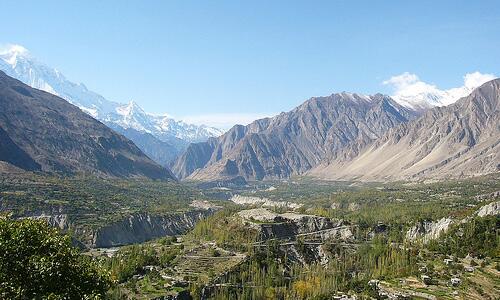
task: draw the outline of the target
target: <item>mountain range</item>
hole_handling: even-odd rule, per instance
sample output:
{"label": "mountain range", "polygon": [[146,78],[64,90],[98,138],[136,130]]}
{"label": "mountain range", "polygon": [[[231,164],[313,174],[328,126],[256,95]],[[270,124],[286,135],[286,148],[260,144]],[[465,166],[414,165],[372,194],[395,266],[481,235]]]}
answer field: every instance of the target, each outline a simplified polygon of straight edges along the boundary
{"label": "mountain range", "polygon": [[236,126],[220,137],[210,138],[207,142],[191,144],[173,165],[172,171],[180,178],[208,181],[242,177],[248,180],[281,179],[297,175],[311,176],[323,179],[360,180],[390,180],[431,177],[436,178],[470,176],[500,171],[499,145],[500,141],[499,92],[497,79],[484,84],[469,95],[448,106],[434,106],[430,100],[427,110],[420,106],[415,108],[380,94],[369,96],[347,93],[334,94],[328,97],[312,98],[292,111],[270,118],[258,120],[247,126]]}
{"label": "mountain range", "polygon": [[438,107],[428,110],[419,118],[400,125],[393,128],[381,137],[358,151],[354,155],[331,159],[316,167],[307,174],[325,179],[392,180],[422,178],[449,178],[481,175],[500,171],[500,78],[486,83],[476,89],[469,95],[446,107]]}
{"label": "mountain range", "polygon": [[[133,101],[127,104],[112,102],[89,90],[82,84],[72,83],[56,70],[38,62],[22,46],[13,46],[0,53],[0,69],[7,73],[2,73],[0,140],[0,169],[11,170],[18,168],[26,170],[69,173],[87,173],[126,177],[174,178],[168,166],[179,179],[207,181],[239,182],[246,180],[286,179],[295,176],[304,176],[332,180],[392,180],[473,176],[500,171],[499,78],[479,86],[478,80],[466,80],[464,87],[441,91],[430,84],[421,90],[418,81],[409,74],[404,74],[406,82],[415,85],[408,93],[396,93],[393,97],[381,94],[369,95],[343,92],[324,97],[313,97],[294,109],[269,118],[259,119],[246,126],[236,125],[224,134],[218,129],[187,124],[165,116],[149,114]],[[9,77],[16,78],[30,86],[25,85]]]}
{"label": "mountain range", "polygon": [[203,125],[199,126],[175,120],[165,115],[158,115],[147,113],[133,101],[126,104],[109,101],[102,96],[90,90],[83,84],[77,84],[68,80],[61,72],[40,62],[31,55],[27,49],[18,45],[11,45],[0,52],[0,70],[34,88],[40,89],[63,98],[133,141],[152,159],[165,166],[169,163],[192,142],[206,141],[210,137],[218,136],[222,134],[221,130]]}
{"label": "mountain range", "polygon": [[248,180],[275,179],[287,178],[293,175],[302,174],[318,164],[328,155],[338,153],[347,145],[354,142],[364,145],[382,136],[388,129],[417,117],[417,112],[405,108],[387,96],[380,94],[368,96],[343,92],[326,97],[314,97],[293,110],[274,117],[258,120],[246,126],[237,125],[219,138],[211,138],[207,142],[191,144],[175,163],[172,170],[180,178],[204,180],[241,176]]}
{"label": "mountain range", "polygon": [[90,174],[98,176],[127,177],[145,177],[155,179],[176,179],[170,171],[151,160],[132,142],[60,97],[51,94],[31,87],[11,77],[0,71],[0,162],[0,171],[16,169],[53,173],[70,174]]}

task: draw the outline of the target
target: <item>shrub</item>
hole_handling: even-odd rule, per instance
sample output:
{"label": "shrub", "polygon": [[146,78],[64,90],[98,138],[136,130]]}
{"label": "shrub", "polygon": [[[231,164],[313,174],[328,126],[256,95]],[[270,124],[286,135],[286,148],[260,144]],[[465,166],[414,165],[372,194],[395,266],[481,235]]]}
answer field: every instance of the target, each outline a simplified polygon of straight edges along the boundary
{"label": "shrub", "polygon": [[51,227],[44,221],[28,219],[20,220],[12,220],[4,218],[0,220],[0,299],[98,299],[103,298],[109,287],[108,276],[94,263],[90,257],[80,255],[78,249],[72,247],[70,237],[59,233],[57,229]]}

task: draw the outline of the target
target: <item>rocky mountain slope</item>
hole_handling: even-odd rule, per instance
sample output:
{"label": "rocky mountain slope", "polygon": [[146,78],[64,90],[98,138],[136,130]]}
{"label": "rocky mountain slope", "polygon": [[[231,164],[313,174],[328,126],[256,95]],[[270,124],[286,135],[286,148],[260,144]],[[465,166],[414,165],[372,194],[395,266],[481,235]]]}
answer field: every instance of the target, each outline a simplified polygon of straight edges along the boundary
{"label": "rocky mountain slope", "polygon": [[343,92],[326,97],[312,98],[293,110],[274,117],[258,120],[246,126],[237,125],[219,138],[212,138],[205,142],[190,145],[174,164],[173,170],[178,177],[202,180],[210,180],[240,176],[250,180],[257,180],[275,178],[287,178],[293,175],[302,174],[318,164],[327,156],[338,153],[348,145],[356,142],[360,147],[380,137],[389,129],[415,117],[415,112],[402,107],[389,97],[380,94],[368,96]]}
{"label": "rocky mountain slope", "polygon": [[[176,156],[192,142],[206,141],[210,137],[218,136],[222,134],[221,130],[203,125],[199,126],[175,120],[165,115],[157,115],[144,112],[137,104],[132,101],[128,105],[111,101],[96,93],[87,89],[85,85],[71,82],[59,71],[44,64],[35,59],[23,46],[13,45],[0,52],[0,70],[34,88],[40,89],[61,97],[112,128],[116,129],[137,144],[141,150],[153,159],[164,166],[168,163],[163,160],[167,157],[172,158]],[[163,150],[156,146],[161,143],[168,144]],[[146,139],[137,132],[152,135]]]}
{"label": "rocky mountain slope", "polygon": [[469,95],[448,106],[431,109],[418,119],[396,127],[389,131],[383,136],[361,150],[353,156],[333,159],[321,164],[307,174],[312,176],[327,179],[389,180],[419,178],[447,178],[479,175],[500,171],[500,78],[483,84]]}
{"label": "rocky mountain slope", "polygon": [[170,171],[158,165],[141,152],[131,141],[118,134],[90,116],[61,98],[40,90],[34,89],[0,71],[0,160],[25,170],[49,172],[58,172],[71,174],[80,173],[88,173],[98,175],[125,177],[146,177],[158,179],[174,179]]}
{"label": "rocky mountain slope", "polygon": [[146,155],[159,164],[168,168],[171,163],[179,154],[180,149],[168,142],[165,142],[157,138],[150,133],[149,133],[131,128],[124,129],[123,127],[111,125],[109,127],[126,137],[133,141],[135,145],[143,151]]}

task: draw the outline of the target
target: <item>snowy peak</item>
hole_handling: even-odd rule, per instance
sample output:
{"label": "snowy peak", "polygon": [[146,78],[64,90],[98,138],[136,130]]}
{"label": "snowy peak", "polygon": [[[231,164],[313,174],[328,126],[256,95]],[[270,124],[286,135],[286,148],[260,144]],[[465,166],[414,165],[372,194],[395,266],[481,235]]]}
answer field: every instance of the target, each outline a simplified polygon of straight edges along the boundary
{"label": "snowy peak", "polygon": [[342,98],[343,100],[347,100],[356,103],[363,102],[372,102],[372,100],[371,96],[355,93],[345,92],[346,91],[337,94],[333,94],[334,98],[336,96]]}
{"label": "snowy peak", "polygon": [[0,57],[7,63],[15,67],[16,64],[19,57],[28,57],[29,55],[29,51],[25,48],[23,46],[17,45],[10,45],[0,50]]}
{"label": "snowy peak", "polygon": [[483,74],[479,72],[468,73],[464,77],[464,82],[463,86],[452,88],[445,90],[440,89],[435,85],[421,81],[417,75],[406,72],[400,75],[391,77],[390,79],[383,82],[383,84],[391,86],[394,90],[392,98],[400,104],[408,108],[415,110],[424,110],[439,106],[446,106],[456,102],[459,99],[467,96],[475,89],[485,83],[496,78],[494,74]]}
{"label": "snowy peak", "polygon": [[0,69],[8,75],[17,79],[35,88],[40,89],[63,98],[72,104],[77,106],[84,112],[114,128],[118,126],[124,129],[132,129],[151,134],[163,141],[169,141],[173,138],[182,140],[186,143],[204,141],[210,137],[222,135],[222,130],[205,126],[199,126],[177,121],[164,115],[160,116],[147,113],[136,102],[130,101],[127,105],[107,100],[102,96],[90,90],[82,83],[78,84],[70,81],[56,69],[48,66],[36,60],[27,49],[19,45],[10,45],[0,49]]}
{"label": "snowy peak", "polygon": [[137,115],[144,115],[146,114],[143,110],[137,103],[132,100],[127,105],[119,106],[116,108],[116,112],[120,115],[127,117]]}

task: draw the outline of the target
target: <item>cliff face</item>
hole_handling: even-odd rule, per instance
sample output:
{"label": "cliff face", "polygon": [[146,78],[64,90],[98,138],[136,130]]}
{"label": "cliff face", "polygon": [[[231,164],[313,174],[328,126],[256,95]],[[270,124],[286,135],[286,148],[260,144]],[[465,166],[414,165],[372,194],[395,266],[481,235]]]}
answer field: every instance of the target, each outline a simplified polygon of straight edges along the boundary
{"label": "cliff face", "polygon": [[56,227],[64,231],[71,230],[80,245],[90,248],[105,248],[145,242],[157,238],[182,234],[193,228],[199,220],[212,214],[215,211],[211,209],[202,209],[179,213],[173,213],[169,215],[134,214],[123,219],[104,226],[93,229],[83,225],[75,225],[67,214],[55,211],[51,212],[35,212],[23,217],[46,220],[49,225]]}
{"label": "cliff face", "polygon": [[[330,238],[348,239],[352,238],[351,226],[347,225],[341,220],[332,219],[324,217],[291,213],[276,214],[264,208],[244,210],[238,213],[241,218],[246,221],[248,225],[256,228],[259,232],[259,240],[263,241],[271,239],[295,239],[301,235],[310,239],[319,239],[324,240]],[[257,221],[264,223],[255,223]]]}
{"label": "cliff face", "polygon": [[496,201],[498,202],[493,202],[489,204],[482,207],[477,213],[477,214],[479,217],[483,217],[493,215],[500,215],[500,201]]}
{"label": "cliff face", "polygon": [[410,241],[422,240],[422,242],[426,243],[432,240],[439,238],[440,234],[446,232],[451,225],[453,224],[453,220],[449,218],[443,218],[435,222],[428,221],[424,221],[420,222],[409,229],[406,234],[406,239]]}
{"label": "cliff face", "polygon": [[245,224],[257,230],[258,234],[257,240],[254,245],[257,247],[267,247],[269,240],[276,241],[280,248],[286,255],[287,259],[305,265],[316,263],[326,265],[333,256],[323,248],[325,240],[348,243],[355,240],[353,232],[354,226],[342,220],[334,219],[312,215],[299,214],[295,213],[284,213],[280,214],[272,212],[264,208],[253,209],[243,210],[238,213],[239,216]]}
{"label": "cliff face", "polygon": [[195,211],[191,211],[180,214],[174,214],[165,216],[161,216],[146,214],[136,214],[124,219],[101,228],[94,232],[89,246],[99,248],[111,247],[144,242],[149,240],[166,236],[178,235],[184,233],[190,229],[192,229],[199,220],[212,214],[213,210],[199,210]]}
{"label": "cliff face", "polygon": [[66,230],[69,229],[70,225],[69,221],[68,216],[67,214],[56,214],[50,215],[43,214],[31,217],[32,218],[41,220],[45,220],[50,226],[57,227],[62,230]]}

